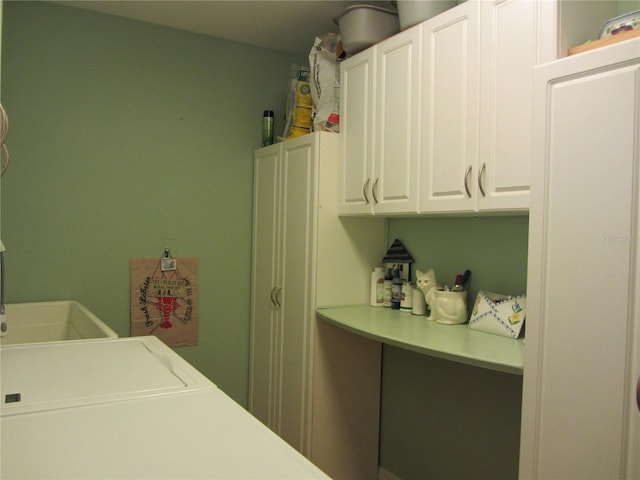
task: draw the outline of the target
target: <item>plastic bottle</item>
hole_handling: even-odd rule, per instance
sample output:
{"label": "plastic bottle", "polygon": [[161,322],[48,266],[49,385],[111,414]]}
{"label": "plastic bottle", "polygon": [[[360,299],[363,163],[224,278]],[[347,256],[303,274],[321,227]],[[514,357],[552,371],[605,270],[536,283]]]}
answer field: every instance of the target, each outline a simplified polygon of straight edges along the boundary
{"label": "plastic bottle", "polygon": [[421,316],[426,314],[427,309],[424,294],[419,288],[414,287],[412,293],[412,314]]}
{"label": "plastic bottle", "polygon": [[407,281],[403,283],[402,288],[400,310],[403,312],[412,312],[412,295],[413,285]]}
{"label": "plastic bottle", "polygon": [[383,305],[385,307],[391,307],[392,291],[392,278],[391,269],[387,269],[387,272],[384,279],[383,288],[384,292]]}
{"label": "plastic bottle", "polygon": [[262,147],[274,144],[273,143],[274,137],[273,131],[274,113],[272,110],[265,110],[263,114],[262,125]]}
{"label": "plastic bottle", "polygon": [[384,298],[384,269],[381,267],[376,267],[371,275],[371,286],[370,301],[370,305],[375,307],[379,307],[383,306]]}
{"label": "plastic bottle", "polygon": [[400,308],[403,282],[400,278],[400,272],[398,268],[394,268],[393,273],[392,287],[391,296],[391,308],[395,310],[399,310]]}

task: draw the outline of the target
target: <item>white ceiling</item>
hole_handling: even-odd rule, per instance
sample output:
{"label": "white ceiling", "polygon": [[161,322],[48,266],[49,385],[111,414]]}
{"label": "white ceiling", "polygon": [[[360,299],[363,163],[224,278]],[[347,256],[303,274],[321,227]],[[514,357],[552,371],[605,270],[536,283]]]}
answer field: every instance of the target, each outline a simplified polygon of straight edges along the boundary
{"label": "white ceiling", "polygon": [[276,50],[307,55],[314,41],[315,37],[324,33],[339,31],[332,18],[341,13],[347,6],[355,4],[375,4],[392,9],[392,1],[363,0],[359,1],[339,0],[82,0],[61,0],[56,2],[65,5],[129,18]]}

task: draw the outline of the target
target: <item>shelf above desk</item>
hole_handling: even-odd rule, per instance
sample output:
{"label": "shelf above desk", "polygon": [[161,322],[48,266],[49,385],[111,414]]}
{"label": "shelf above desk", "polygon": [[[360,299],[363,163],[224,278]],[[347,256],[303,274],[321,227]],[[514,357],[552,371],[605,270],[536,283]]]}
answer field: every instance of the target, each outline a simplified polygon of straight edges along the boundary
{"label": "shelf above desk", "polygon": [[371,307],[367,305],[355,305],[353,306],[327,307],[317,309],[318,316],[328,322],[357,334],[397,347],[445,359],[489,369],[513,374],[522,375],[524,354],[524,340],[499,336],[470,329],[467,324],[461,325],[443,325],[428,320],[423,316],[415,316],[409,313],[382,307]]}

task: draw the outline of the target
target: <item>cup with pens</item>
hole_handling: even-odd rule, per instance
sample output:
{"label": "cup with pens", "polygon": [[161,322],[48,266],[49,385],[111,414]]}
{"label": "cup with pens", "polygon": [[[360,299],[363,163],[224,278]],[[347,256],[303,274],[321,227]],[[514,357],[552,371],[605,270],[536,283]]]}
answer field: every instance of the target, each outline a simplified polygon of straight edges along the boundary
{"label": "cup with pens", "polygon": [[467,286],[471,273],[468,269],[462,274],[457,274],[453,289],[446,287],[443,289],[434,289],[432,293],[431,304],[430,303],[431,315],[427,318],[442,324],[453,325],[466,323],[468,319],[467,304]]}

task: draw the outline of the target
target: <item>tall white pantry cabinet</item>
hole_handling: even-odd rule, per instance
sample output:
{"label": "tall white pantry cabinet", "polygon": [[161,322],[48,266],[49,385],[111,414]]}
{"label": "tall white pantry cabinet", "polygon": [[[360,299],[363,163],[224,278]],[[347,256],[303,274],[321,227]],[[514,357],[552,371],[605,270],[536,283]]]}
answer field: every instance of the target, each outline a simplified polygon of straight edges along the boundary
{"label": "tall white pantry cabinet", "polygon": [[254,192],[249,409],[255,416],[334,478],[375,478],[378,464],[379,377],[381,357],[381,345],[332,326],[316,318],[316,306],[362,303],[368,302],[369,284],[356,280],[369,277],[373,267],[379,264],[385,252],[383,219],[340,219],[337,215],[337,170],[339,150],[339,134],[317,132],[257,150],[254,157]]}
{"label": "tall white pantry cabinet", "polygon": [[538,67],[534,73],[534,153],[529,241],[527,319],[520,461],[520,479],[640,479],[640,183],[640,38],[584,53]]}

